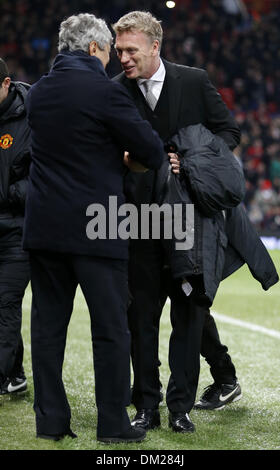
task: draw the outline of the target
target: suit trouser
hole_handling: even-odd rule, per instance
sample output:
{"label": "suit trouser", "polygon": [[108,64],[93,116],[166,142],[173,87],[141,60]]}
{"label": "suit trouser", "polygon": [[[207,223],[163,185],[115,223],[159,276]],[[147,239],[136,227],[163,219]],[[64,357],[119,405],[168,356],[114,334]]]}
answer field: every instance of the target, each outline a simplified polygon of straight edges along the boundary
{"label": "suit trouser", "polygon": [[[228,352],[228,348],[221,343],[215,320],[211,314],[209,307],[205,307],[205,313],[201,343],[201,354],[210,366],[210,372],[216,384],[220,385],[223,384],[234,384],[237,380],[235,367]],[[162,292],[161,309],[163,308],[167,299],[166,289]],[[159,360],[159,365],[161,364]]]}
{"label": "suit trouser", "polygon": [[131,245],[129,267],[129,285],[132,297],[132,302],[129,308],[129,323],[132,339],[132,347],[131,351],[134,377],[132,400],[137,409],[146,408],[157,408],[160,401],[160,388],[158,350],[159,342],[159,325],[162,308],[163,288],[171,300],[171,319],[172,329],[169,346],[169,364],[171,372],[166,395],[167,406],[171,412],[189,412],[192,408],[195,400],[200,368],[200,353],[202,332],[205,314],[205,310],[198,305],[192,297],[186,297],[181,287],[181,282],[172,280],[169,270],[163,269],[164,261],[160,242],[156,240],[135,240]]}
{"label": "suit trouser", "polygon": [[235,383],[236,379],[236,372],[235,367],[228,352],[228,348],[221,343],[219,335],[214,318],[210,313],[208,308],[206,309],[205,320],[202,337],[201,354],[210,366],[210,371],[214,381],[218,384],[230,383],[231,384]]}
{"label": "suit trouser", "polygon": [[120,434],[131,426],[125,406],[129,403],[130,387],[130,335],[127,323],[127,301],[128,297],[127,280],[127,261],[108,258],[30,251],[31,281],[33,296],[31,326],[32,358],[35,397],[34,404],[36,419],[37,433],[50,434],[64,434],[70,427],[71,412],[63,384],[62,375],[67,329],[72,311],[76,288],[80,285],[90,313],[95,375],[95,390],[98,415],[97,436],[102,437],[109,437]]}
{"label": "suit trouser", "polygon": [[4,381],[6,377],[11,377],[16,375],[22,370],[23,352],[23,343],[21,335],[22,313],[22,302],[26,288],[28,284],[30,275],[28,254],[22,251],[21,247],[11,247],[0,250],[0,379]]}

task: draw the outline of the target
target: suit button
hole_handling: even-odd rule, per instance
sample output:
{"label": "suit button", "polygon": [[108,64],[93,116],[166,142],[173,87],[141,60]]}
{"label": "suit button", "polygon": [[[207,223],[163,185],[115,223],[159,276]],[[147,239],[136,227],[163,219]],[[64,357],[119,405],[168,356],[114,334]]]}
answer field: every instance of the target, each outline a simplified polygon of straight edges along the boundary
{"label": "suit button", "polygon": [[193,272],[196,274],[200,273],[199,272],[199,268],[200,267],[196,266],[193,268]]}

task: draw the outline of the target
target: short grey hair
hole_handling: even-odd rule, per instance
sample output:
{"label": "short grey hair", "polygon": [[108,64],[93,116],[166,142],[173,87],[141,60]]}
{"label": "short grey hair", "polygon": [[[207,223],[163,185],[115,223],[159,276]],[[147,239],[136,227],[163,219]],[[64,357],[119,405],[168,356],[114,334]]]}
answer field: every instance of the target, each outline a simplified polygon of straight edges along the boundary
{"label": "short grey hair", "polygon": [[82,13],[77,15],[73,15],[69,17],[61,23],[59,33],[58,51],[60,52],[64,49],[67,49],[71,51],[80,50],[89,53],[89,44],[93,41],[95,41],[100,49],[104,50],[107,44],[112,44],[113,40],[111,32],[103,19],[96,18],[94,14]]}
{"label": "short grey hair", "polygon": [[114,24],[111,26],[116,34],[120,34],[127,31],[140,31],[146,34],[150,38],[152,43],[156,39],[159,43],[159,50],[161,47],[163,35],[163,31],[161,26],[161,22],[154,17],[150,12],[142,11],[132,11],[122,17]]}

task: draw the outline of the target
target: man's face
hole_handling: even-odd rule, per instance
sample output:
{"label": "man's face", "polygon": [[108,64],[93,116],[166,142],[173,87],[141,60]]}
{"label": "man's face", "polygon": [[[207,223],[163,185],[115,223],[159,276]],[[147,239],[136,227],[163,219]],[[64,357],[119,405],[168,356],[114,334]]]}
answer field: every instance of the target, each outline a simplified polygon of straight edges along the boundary
{"label": "man's face", "polygon": [[155,73],[159,66],[159,45],[158,41],[151,42],[151,40],[144,32],[134,30],[136,31],[126,31],[121,33],[117,33],[116,37],[115,48],[122,67],[127,78],[131,79],[142,78],[150,78]]}

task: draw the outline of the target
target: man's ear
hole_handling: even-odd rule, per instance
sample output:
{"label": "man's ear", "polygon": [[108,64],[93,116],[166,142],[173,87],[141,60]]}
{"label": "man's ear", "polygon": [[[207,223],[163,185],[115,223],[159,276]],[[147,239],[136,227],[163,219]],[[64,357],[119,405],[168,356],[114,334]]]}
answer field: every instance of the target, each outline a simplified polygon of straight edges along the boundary
{"label": "man's ear", "polygon": [[96,55],[97,44],[96,41],[92,41],[89,45],[89,55],[92,56]]}
{"label": "man's ear", "polygon": [[157,55],[159,52],[159,42],[158,40],[154,40],[153,45],[152,53],[153,55]]}
{"label": "man's ear", "polygon": [[11,82],[11,78],[9,77],[5,77],[5,78],[2,83],[2,87],[6,90],[8,90],[10,86]]}

